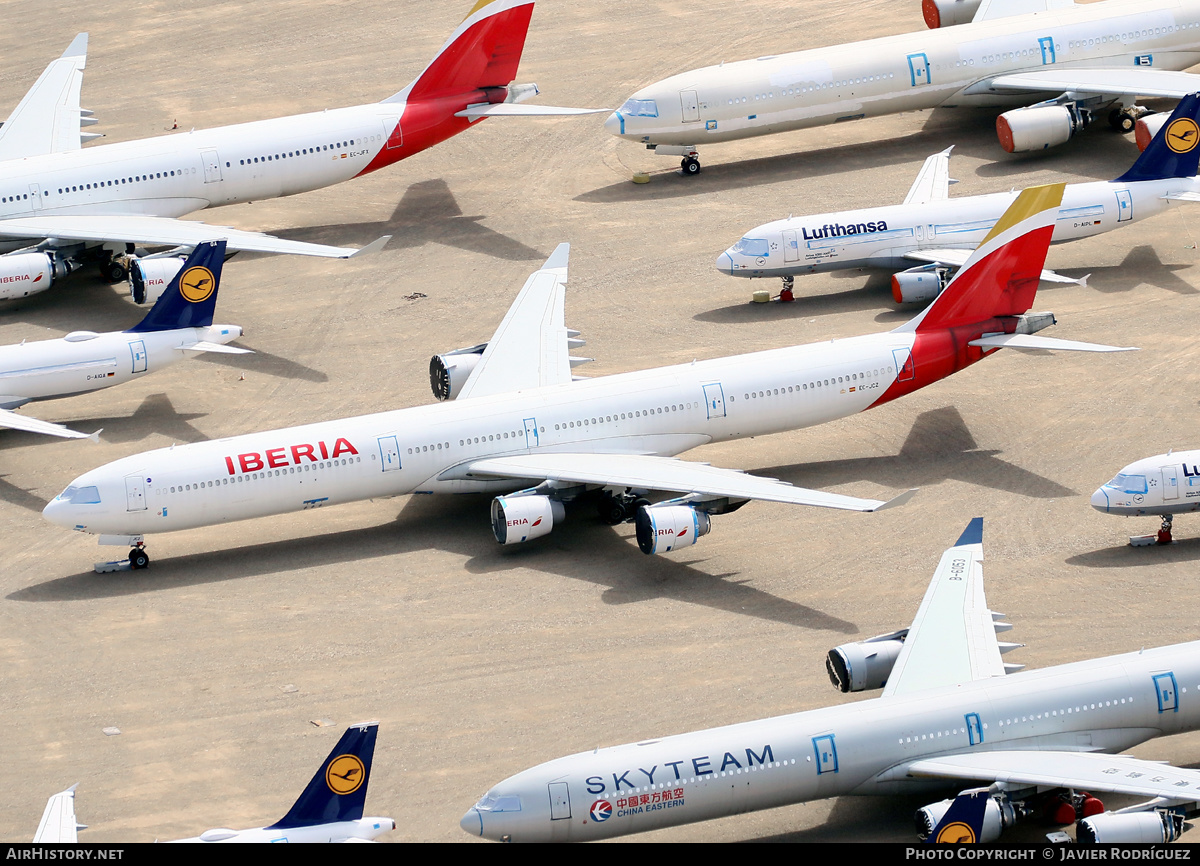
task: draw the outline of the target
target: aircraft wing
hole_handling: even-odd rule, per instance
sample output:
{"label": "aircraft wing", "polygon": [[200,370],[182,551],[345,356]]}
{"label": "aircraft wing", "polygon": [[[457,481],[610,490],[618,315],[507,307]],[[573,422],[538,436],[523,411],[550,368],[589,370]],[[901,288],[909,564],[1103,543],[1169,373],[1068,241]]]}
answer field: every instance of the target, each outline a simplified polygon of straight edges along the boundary
{"label": "aircraft wing", "polygon": [[[904,253],[903,258],[910,260],[942,265],[958,268],[963,266],[973,251],[968,249],[944,248],[924,248]],[[1079,279],[1069,278],[1049,269],[1043,269],[1041,273],[1041,280],[1049,282],[1077,284],[1086,284],[1086,277]]]}
{"label": "aircraft wing", "polygon": [[58,793],[49,798],[34,838],[33,843],[78,843],[77,829],[81,826],[77,824],[74,804],[76,784],[66,790]]}
{"label": "aircraft wing", "polygon": [[565,291],[570,244],[563,243],[558,246],[540,270],[531,274],[490,341],[456,399],[464,399],[572,381],[568,341],[569,334],[565,324]]}
{"label": "aircraft wing", "polygon": [[541,482],[545,480],[659,491],[746,500],[751,499],[868,512],[904,504],[916,491],[910,490],[888,501],[864,499],[795,487],[785,482],[703,464],[650,455],[568,453],[545,453],[481,459],[452,470],[454,477],[480,477],[526,479]]}
{"label": "aircraft wing", "polygon": [[341,258],[348,258],[377,251],[385,245],[390,236],[385,236],[360,249],[337,247],[287,240],[256,232],[245,231],[193,221],[140,215],[98,215],[94,216],[65,215],[0,219],[0,237],[40,240],[50,238],[97,242],[117,241],[158,246],[192,246],[218,238],[226,238],[228,250]]}
{"label": "aircraft wing", "polygon": [[982,576],[982,518],[973,518],[954,546],[943,554],[883,691],[885,697],[1005,675],[992,615],[986,604]]}
{"label": "aircraft wing", "polygon": [[82,113],[80,107],[80,92],[86,60],[88,33],[79,33],[60,57],[49,64],[0,129],[0,160],[10,160],[53,153],[70,152],[81,148]]}
{"label": "aircraft wing", "polygon": [[948,200],[950,182],[948,164],[953,145],[943,151],[927,158],[905,199],[903,204],[917,204]]}
{"label": "aircraft wing", "polygon": [[987,751],[919,760],[905,767],[909,776],[1013,782],[1022,785],[1038,785],[1161,798],[1185,802],[1200,800],[1200,770],[1177,768],[1163,763],[1143,760],[1123,755],[1112,755],[1094,752],[1030,751]]}
{"label": "aircraft wing", "polygon": [[1189,73],[1135,66],[1102,68],[1089,68],[1064,66],[998,76],[987,82],[987,87],[992,90],[1043,92],[1048,91],[1070,91],[1081,93],[1120,95],[1124,94],[1148,97],[1182,98],[1200,90],[1200,75]]}
{"label": "aircraft wing", "polygon": [[7,409],[0,409],[0,427],[67,438],[83,439],[88,438],[94,439],[100,431],[92,434],[84,434],[70,429],[64,426],[22,415]]}

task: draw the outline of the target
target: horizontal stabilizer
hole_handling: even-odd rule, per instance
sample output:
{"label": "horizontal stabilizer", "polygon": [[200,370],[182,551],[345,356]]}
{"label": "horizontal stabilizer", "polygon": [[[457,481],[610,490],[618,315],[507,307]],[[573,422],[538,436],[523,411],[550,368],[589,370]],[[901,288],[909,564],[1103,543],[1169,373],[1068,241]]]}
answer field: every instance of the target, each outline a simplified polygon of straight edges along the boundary
{"label": "horizontal stabilizer", "polygon": [[369,255],[382,250],[391,239],[392,235],[385,235],[352,253],[348,258],[353,258],[365,255]]}
{"label": "horizontal stabilizer", "polygon": [[1181,191],[1183,192],[1170,193],[1162,196],[1163,199],[1171,201],[1200,202],[1200,192],[1192,191]]}
{"label": "horizontal stabilizer", "polygon": [[100,431],[90,435],[78,432],[61,425],[18,414],[9,410],[0,409],[0,427],[29,432],[74,439],[87,439],[96,437]]}
{"label": "horizontal stabilizer", "polygon": [[986,336],[969,342],[969,345],[984,348],[1008,348],[1100,352],[1114,352],[1137,351],[1138,347],[1116,347],[1027,334],[1001,334],[992,336]]}
{"label": "horizontal stabilizer", "polygon": [[472,105],[461,111],[456,112],[455,116],[473,119],[481,117],[513,116],[530,117],[568,116],[604,113],[610,113],[613,109],[603,108],[580,108],[508,103],[500,103],[488,104]]}
{"label": "horizontal stabilizer", "polygon": [[176,349],[181,351],[202,352],[209,352],[231,354],[253,354],[253,350],[205,341],[199,341],[194,343],[184,344],[176,347]]}

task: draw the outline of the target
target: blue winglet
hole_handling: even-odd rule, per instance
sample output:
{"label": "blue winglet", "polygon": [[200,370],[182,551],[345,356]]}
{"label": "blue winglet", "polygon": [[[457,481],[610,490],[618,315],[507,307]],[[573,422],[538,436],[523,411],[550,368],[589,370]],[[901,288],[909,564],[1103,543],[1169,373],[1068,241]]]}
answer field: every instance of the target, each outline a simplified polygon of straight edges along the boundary
{"label": "blue winglet", "polygon": [[971,520],[954,546],[956,547],[982,543],[983,517],[976,517]]}
{"label": "blue winglet", "polygon": [[1200,94],[1189,94],[1181,100],[1170,117],[1132,167],[1114,183],[1192,177],[1196,175],[1200,161]]}
{"label": "blue winglet", "polygon": [[207,327],[212,325],[226,247],[226,240],[204,242],[197,245],[180,270],[162,293],[153,307],[141,322],[125,332],[130,333],[161,331],[192,327]]}
{"label": "blue winglet", "polygon": [[361,819],[364,813],[365,800],[378,727],[377,721],[349,727],[288,813],[278,822],[265,829],[282,829]]}

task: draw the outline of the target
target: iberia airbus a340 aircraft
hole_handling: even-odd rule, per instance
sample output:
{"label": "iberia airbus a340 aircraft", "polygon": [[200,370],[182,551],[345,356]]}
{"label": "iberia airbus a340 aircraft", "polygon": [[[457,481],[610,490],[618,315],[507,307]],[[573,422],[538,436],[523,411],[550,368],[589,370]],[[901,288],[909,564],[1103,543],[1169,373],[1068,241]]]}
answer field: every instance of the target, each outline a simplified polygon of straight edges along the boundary
{"label": "iberia airbus a340 aircraft", "polygon": [[[573,382],[569,347],[580,344],[563,322],[568,249],[565,243],[530,277],[489,343],[432,358],[430,373],[436,395],[451,402],[149,451],[113,462],[76,478],[42,513],[53,524],[101,536],[101,543],[134,545],[129,564],[145,567],[144,535],[377,497],[422,492],[519,492],[494,498],[492,506],[493,533],[501,544],[518,543],[547,534],[564,515],[563,503],[600,490],[601,515],[614,524],[633,518],[641,551],[651,555],[690,545],[710,530],[710,515],[730,511],[753,499],[871,512],[907,500],[911,491],[887,503],[798,488],[775,480],[671,458],[703,444],[805,427],[864,411],[933,383],[1004,347],[1117,351],[1035,335],[1055,321],[1051,313],[1027,314],[1035,296],[1064,184],[1029,189],[1021,194],[937,300],[917,317],[894,331]],[[653,505],[645,497],[653,491],[675,495]]]}
{"label": "iberia airbus a340 aircraft", "polygon": [[204,208],[289,195],[321,188],[383,168],[461,132],[483,117],[582,114],[589,110],[517,104],[539,92],[535,84],[513,85],[534,5],[533,0],[479,0],[426,69],[406,88],[378,103],[81,149],[81,141],[97,137],[80,129],[96,121],[79,106],[88,35],[80,34],[59,59],[50,64],[0,129],[0,252],[0,299],[23,297],[47,289],[54,280],[93,260],[99,262],[106,277],[116,283],[129,271],[137,303],[153,302],[183,264],[176,256],[133,259],[135,244],[189,248],[218,236],[226,239],[229,250],[341,257],[383,247],[383,238],[360,251],[292,241],[177,218]]}

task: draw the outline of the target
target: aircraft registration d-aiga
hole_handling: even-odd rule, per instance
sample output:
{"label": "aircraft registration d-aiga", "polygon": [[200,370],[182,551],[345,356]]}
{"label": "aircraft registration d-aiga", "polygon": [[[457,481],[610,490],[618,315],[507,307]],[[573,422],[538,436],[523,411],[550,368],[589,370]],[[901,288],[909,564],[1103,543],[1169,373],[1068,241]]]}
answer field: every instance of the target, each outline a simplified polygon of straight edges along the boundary
{"label": "aircraft registration d-aiga", "polygon": [[[869,512],[906,501],[912,490],[885,503],[796,487],[771,479],[672,458],[706,443],[803,428],[871,409],[937,381],[1004,347],[1122,351],[1036,335],[1055,321],[1052,313],[1030,313],[1062,194],[1063,183],[1023,192],[937,300],[915,318],[892,331],[573,382],[570,349],[577,333],[565,327],[564,302],[569,248],[564,244],[528,280],[489,343],[432,358],[431,377],[435,395],[450,402],[154,450],[115,461],[77,477],[42,513],[53,524],[100,536],[101,544],[131,544],[130,565],[145,567],[144,535],[386,496],[414,493],[500,492],[491,505],[494,535],[501,544],[516,544],[547,534],[565,515],[564,502],[593,496],[607,522],[635,521],[639,549],[652,555],[691,545],[710,531],[710,517],[759,500]],[[653,492],[670,493],[670,499],[650,504]]]}
{"label": "aircraft registration d-aiga", "polygon": [[926,21],[933,30],[716,65],[678,74],[639,90],[604,122],[609,132],[669,156],[681,156],[684,174],[699,173],[698,145],[935,107],[1019,105],[1038,97],[1039,102],[1000,114],[996,124],[999,140],[1007,152],[1035,151],[1065,143],[1105,111],[1111,124],[1127,132],[1146,111],[1134,103],[1137,96],[1178,98],[1200,89],[1200,75],[1178,72],[1200,62],[1200,0],[1119,0],[1077,5],[1070,0],[925,0]]}
{"label": "aircraft registration d-aiga", "polygon": [[0,252],[0,299],[17,298],[45,290],[56,279],[93,260],[113,283],[130,274],[135,301],[151,303],[183,263],[175,256],[135,258],[136,244],[189,248],[215,237],[225,237],[230,250],[340,257],[382,248],[385,237],[359,250],[310,244],[177,219],[202,208],[273,198],[322,188],[383,168],[457,134],[483,117],[579,114],[589,110],[518,104],[539,92],[535,84],[513,85],[534,5],[533,0],[479,0],[423,72],[404,89],[378,103],[87,148],[81,142],[98,136],[80,129],[97,121],[79,106],[88,35],[80,34],[59,60],[52,62],[0,129]]}
{"label": "aircraft registration d-aiga", "polygon": [[[904,268],[892,276],[892,294],[897,303],[924,303],[935,297],[1016,197],[1016,191],[950,199],[949,149],[928,158],[902,204],[810,216],[791,216],[753,228],[716,259],[717,270],[738,277],[781,277],[783,282],[782,300],[791,300],[796,275],[855,268]],[[1166,210],[1173,201],[1200,201],[1200,180],[1196,176],[1200,153],[1200,93],[1186,96],[1131,168],[1115,181],[1067,184],[1054,228],[1053,243],[1088,237],[1132,224]],[[1042,280],[1077,283],[1086,280],[1074,280],[1044,269]]]}
{"label": "aircraft registration d-aiga", "polygon": [[34,400],[51,399],[106,388],[136,379],[197,353],[250,354],[251,350],[225,345],[243,335],[241,326],[212,324],[226,247],[224,240],[199,243],[143,320],[125,331],[104,333],[74,331],[59,339],[0,346],[0,427],[70,438],[96,438],[99,432],[87,435],[59,425],[16,413],[12,410]]}
{"label": "aircraft registration d-aiga", "polygon": [[1130,542],[1137,545],[1153,543],[1168,544],[1172,542],[1173,515],[1200,511],[1200,451],[1190,450],[1163,454],[1138,460],[1122,468],[1114,478],[1096,490],[1091,497],[1091,505],[1100,512],[1125,516],[1160,516],[1162,525],[1155,536],[1134,536]]}
{"label": "aircraft registration d-aiga", "polygon": [[[460,820],[467,833],[505,841],[577,841],[601,839],[842,795],[915,795],[980,782],[989,783],[919,809],[916,816],[920,837],[929,842],[992,842],[1022,817],[1040,814],[1061,825],[1077,821],[1077,840],[1110,843],[1161,843],[1176,840],[1187,818],[1200,811],[1200,771],[1117,754],[1154,737],[1200,729],[1200,641],[1029,671],[1003,661],[1002,654],[1021,645],[997,641],[997,633],[1012,627],[988,607],[983,588],[982,518],[975,518],[942,557],[911,627],[831,650],[825,666],[842,692],[883,688],[880,698],[575,754],[525,770],[492,787]],[[1114,793],[1152,799],[1116,812],[1108,811],[1094,793]]]}

